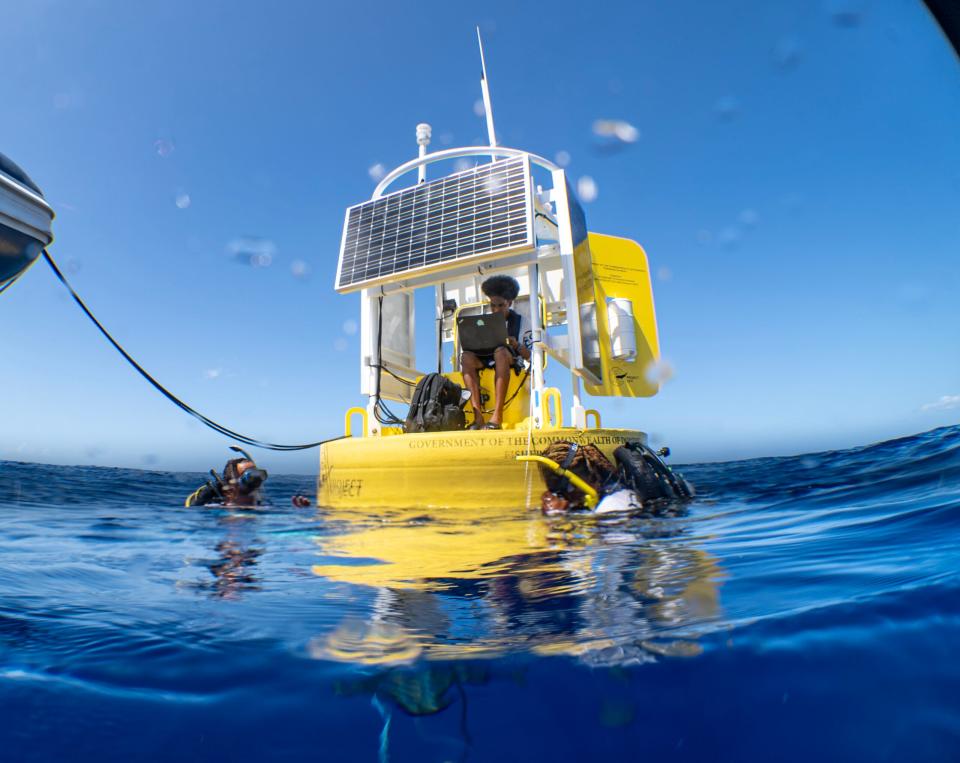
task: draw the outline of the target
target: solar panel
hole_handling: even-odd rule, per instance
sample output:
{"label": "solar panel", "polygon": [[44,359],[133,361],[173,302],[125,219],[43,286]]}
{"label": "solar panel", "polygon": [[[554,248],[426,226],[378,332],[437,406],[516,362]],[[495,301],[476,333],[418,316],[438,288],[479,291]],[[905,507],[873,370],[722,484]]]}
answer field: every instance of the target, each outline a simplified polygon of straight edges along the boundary
{"label": "solar panel", "polygon": [[348,291],[375,285],[415,271],[435,270],[467,259],[493,256],[534,247],[530,170],[527,156],[493,162],[350,207],[346,214],[337,275],[337,291]]}

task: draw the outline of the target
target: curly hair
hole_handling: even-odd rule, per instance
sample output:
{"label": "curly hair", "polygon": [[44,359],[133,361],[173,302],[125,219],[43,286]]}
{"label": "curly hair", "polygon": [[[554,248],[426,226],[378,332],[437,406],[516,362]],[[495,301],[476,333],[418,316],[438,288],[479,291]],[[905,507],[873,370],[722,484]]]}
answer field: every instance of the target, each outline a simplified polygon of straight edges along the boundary
{"label": "curly hair", "polygon": [[481,290],[488,297],[498,296],[512,303],[519,296],[520,287],[518,281],[513,277],[505,275],[494,275],[484,281],[481,286]]}
{"label": "curly hair", "polygon": [[[601,493],[610,484],[617,479],[617,469],[597,446],[591,444],[579,445],[566,468]],[[539,465],[540,471],[549,491],[557,493],[564,491],[574,504],[582,504],[584,497],[582,491],[569,484],[562,476],[558,475],[543,465]],[[561,465],[565,464],[573,442],[560,440],[552,443],[543,451],[541,455],[552,460]]]}

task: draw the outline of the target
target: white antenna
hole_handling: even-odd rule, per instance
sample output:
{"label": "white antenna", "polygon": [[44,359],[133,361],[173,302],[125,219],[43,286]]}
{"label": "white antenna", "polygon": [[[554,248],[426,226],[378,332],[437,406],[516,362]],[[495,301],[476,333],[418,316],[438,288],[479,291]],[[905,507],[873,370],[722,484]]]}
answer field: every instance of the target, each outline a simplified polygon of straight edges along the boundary
{"label": "white antenna", "polygon": [[492,110],[486,73],[485,62],[481,35],[479,26],[477,26],[477,33],[480,52],[482,72],[481,75],[481,87],[487,127],[489,144],[492,148],[497,146]]}
{"label": "white antenna", "polygon": [[[419,149],[418,152],[420,159],[425,158],[427,151],[427,147],[430,143],[432,130],[430,125],[426,123],[421,123],[416,126],[416,138]],[[418,169],[418,182],[423,183],[426,178],[426,164],[421,164]]]}

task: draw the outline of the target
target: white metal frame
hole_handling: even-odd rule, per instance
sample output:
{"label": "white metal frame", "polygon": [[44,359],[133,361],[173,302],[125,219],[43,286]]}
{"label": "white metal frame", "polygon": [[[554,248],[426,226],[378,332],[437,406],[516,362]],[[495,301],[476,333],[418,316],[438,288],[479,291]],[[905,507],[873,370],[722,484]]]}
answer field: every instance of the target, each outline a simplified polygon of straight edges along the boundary
{"label": "white metal frame", "polygon": [[[542,271],[541,264],[559,259],[563,277],[568,347],[565,354],[554,348],[550,353],[570,368],[573,391],[571,414],[573,426],[585,428],[585,410],[581,401],[581,377],[589,381],[597,381],[584,364],[581,337],[580,313],[573,254],[573,237],[565,171],[553,162],[522,150],[492,145],[456,148],[428,153],[420,143],[420,156],[399,166],[387,174],[374,189],[371,200],[382,198],[389,186],[405,174],[417,170],[419,179],[424,178],[426,165],[446,160],[474,156],[497,158],[527,158],[527,178],[532,214],[531,226],[536,217],[537,198],[550,200],[555,210],[558,244],[538,245],[533,232],[534,248],[516,252],[508,251],[488,258],[455,262],[429,272],[403,274],[393,281],[361,290],[361,391],[371,396],[367,406],[368,434],[379,434],[380,426],[373,414],[377,369],[371,366],[380,361],[372,356],[376,353],[376,328],[379,319],[377,296],[431,286],[438,290],[435,299],[438,318],[442,313],[442,297],[440,293],[443,282],[472,276],[476,279],[493,272],[527,266],[531,306],[539,305]],[[544,424],[541,402],[545,388],[544,371],[544,352],[548,350],[541,310],[530,309],[530,324],[534,341],[531,356],[531,397],[534,428],[541,429]],[[550,172],[553,187],[544,194],[534,187],[530,170],[532,164]]]}

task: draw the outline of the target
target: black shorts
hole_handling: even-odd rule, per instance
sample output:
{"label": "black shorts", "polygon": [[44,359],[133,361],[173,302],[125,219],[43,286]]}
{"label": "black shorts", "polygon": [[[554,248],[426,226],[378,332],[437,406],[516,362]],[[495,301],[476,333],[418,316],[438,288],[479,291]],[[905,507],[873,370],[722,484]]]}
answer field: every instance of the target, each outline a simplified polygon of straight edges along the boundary
{"label": "black shorts", "polygon": [[[474,353],[484,368],[494,368],[496,364],[494,354],[480,354]],[[515,372],[519,374],[523,367],[523,361],[518,352],[506,345],[512,356],[512,366]]]}

